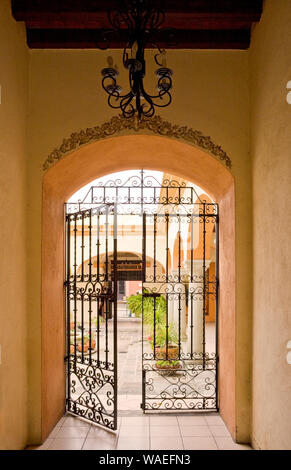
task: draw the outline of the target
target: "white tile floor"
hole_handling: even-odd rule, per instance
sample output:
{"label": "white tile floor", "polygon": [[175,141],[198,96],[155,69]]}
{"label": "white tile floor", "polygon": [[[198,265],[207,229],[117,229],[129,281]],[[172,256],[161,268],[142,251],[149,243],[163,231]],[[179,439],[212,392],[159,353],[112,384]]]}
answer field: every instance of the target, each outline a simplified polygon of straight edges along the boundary
{"label": "white tile floor", "polygon": [[64,416],[59,422],[46,440],[41,446],[32,448],[40,450],[155,450],[251,450],[251,446],[235,444],[218,413],[204,415],[184,415],[176,416],[154,415],[126,416],[119,418],[117,432],[110,432],[94,425],[89,424],[79,418],[69,415]]}

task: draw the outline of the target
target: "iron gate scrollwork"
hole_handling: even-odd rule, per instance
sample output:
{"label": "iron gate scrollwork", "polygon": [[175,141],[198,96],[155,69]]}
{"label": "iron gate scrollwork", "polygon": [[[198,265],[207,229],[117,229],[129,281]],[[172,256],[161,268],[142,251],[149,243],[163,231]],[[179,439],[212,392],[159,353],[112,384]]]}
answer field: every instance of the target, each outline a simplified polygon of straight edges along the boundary
{"label": "iron gate scrollwork", "polygon": [[[66,280],[67,312],[67,411],[113,430],[117,429],[117,356],[116,333],[117,322],[116,299],[116,261],[117,245],[116,230],[117,220],[115,205],[106,204],[98,207],[81,208],[77,206],[75,211],[66,214],[67,242],[67,273]],[[101,260],[100,256],[101,245],[106,254]],[[110,263],[109,253],[113,253],[113,258]]]}

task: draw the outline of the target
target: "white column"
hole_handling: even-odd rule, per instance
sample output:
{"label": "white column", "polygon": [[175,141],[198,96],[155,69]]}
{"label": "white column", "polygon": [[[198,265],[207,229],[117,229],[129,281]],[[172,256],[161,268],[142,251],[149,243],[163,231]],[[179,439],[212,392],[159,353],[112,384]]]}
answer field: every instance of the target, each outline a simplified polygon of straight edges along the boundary
{"label": "white column", "polygon": [[[180,321],[181,343],[187,339],[186,330],[186,291],[184,282],[179,282],[178,270],[173,270],[170,274],[170,279],[178,279],[174,282],[167,283],[167,289],[169,293],[168,302],[168,307],[169,323],[174,322],[178,331],[179,323],[179,310],[180,312]],[[180,280],[184,275],[181,269]]]}
{"label": "white column", "polygon": [[[169,282],[162,285],[158,292],[166,296],[168,292],[168,323],[175,323],[178,334],[179,322],[179,309],[180,311],[180,322],[181,342],[185,342],[187,339],[187,335],[186,330],[187,326],[186,321],[186,291],[184,282],[179,282],[178,271],[175,270],[170,273],[169,277],[172,282]],[[145,283],[144,287],[150,289],[157,284]],[[181,269],[181,279],[183,274]],[[176,282],[172,281],[176,280]]]}
{"label": "white column", "polygon": [[[189,282],[188,305],[188,314],[187,337],[187,352],[191,354],[191,329],[192,331],[192,353],[203,353],[203,281],[203,260],[193,260],[194,266],[194,277],[196,277],[197,282]],[[210,261],[205,261],[205,273],[209,266]],[[192,328],[190,327],[192,322]]]}

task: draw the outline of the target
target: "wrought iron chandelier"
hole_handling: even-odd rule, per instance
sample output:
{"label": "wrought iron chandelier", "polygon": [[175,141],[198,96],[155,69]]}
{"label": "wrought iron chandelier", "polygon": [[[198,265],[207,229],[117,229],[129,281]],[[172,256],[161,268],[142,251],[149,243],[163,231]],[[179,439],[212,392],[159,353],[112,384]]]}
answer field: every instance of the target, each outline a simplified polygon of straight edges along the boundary
{"label": "wrought iron chandelier", "polygon": [[[109,20],[113,30],[123,37],[126,30],[126,42],[123,53],[123,65],[128,70],[129,76],[129,92],[122,95],[122,89],[117,83],[118,70],[113,65],[113,60],[109,61],[108,67],[102,69],[102,86],[108,95],[108,102],[109,106],[115,109],[121,109],[122,115],[126,118],[130,118],[136,116],[139,120],[143,117],[152,117],[155,113],[155,107],[166,107],[171,103],[172,99],[170,92],[172,85],[172,77],[173,73],[171,69],[167,68],[165,57],[165,50],[153,43],[152,38],[160,29],[165,17],[165,13],[156,7],[157,2],[149,0],[127,0],[122,9],[109,13]],[[146,74],[145,51],[146,45],[156,48],[157,52],[154,56],[155,63],[159,66],[155,72],[157,79],[157,94],[151,95],[145,91],[143,80]]]}

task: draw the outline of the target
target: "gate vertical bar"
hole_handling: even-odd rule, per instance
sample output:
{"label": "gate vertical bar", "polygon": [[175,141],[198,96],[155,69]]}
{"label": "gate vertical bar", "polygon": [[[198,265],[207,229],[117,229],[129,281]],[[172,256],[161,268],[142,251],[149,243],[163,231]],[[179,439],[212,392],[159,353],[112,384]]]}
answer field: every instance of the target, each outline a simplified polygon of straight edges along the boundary
{"label": "gate vertical bar", "polygon": [[77,357],[77,304],[77,214],[75,214],[74,222],[75,220],[74,229],[74,261],[73,265],[74,269],[74,369],[76,369]]}
{"label": "gate vertical bar", "polygon": [[153,252],[154,259],[153,257],[154,261],[153,267],[154,269],[154,284],[156,281],[156,269],[157,265],[156,262],[156,243],[157,225],[157,216],[158,215],[154,214],[154,225],[153,229],[154,241],[154,254]]}
{"label": "gate vertical bar", "polygon": [[144,213],[142,214],[143,222],[143,237],[142,256],[142,262],[143,260],[142,273],[143,281],[141,282],[145,283],[146,281],[146,214]]}
{"label": "gate vertical bar", "polygon": [[113,234],[114,238],[113,242],[114,246],[114,254],[113,258],[114,264],[114,290],[113,294],[114,310],[113,308],[114,314],[114,320],[113,318],[114,326],[114,430],[118,429],[117,428],[117,415],[118,409],[117,411],[118,397],[118,364],[117,343],[118,339],[117,338],[117,292],[118,280],[117,275],[118,277],[117,266],[117,252],[118,248],[117,241],[117,203],[114,204],[113,225],[114,229],[113,230]]}
{"label": "gate vertical bar", "polygon": [[[93,266],[92,259],[92,209],[90,209],[89,216],[89,281],[91,284],[92,280],[92,264]],[[89,307],[88,311],[89,315],[89,359],[90,365],[92,362],[92,351],[91,347],[92,335],[92,296],[90,292],[89,294]]]}
{"label": "gate vertical bar", "polygon": [[216,329],[215,333],[216,333],[215,337],[216,365],[216,407],[219,411],[219,389],[218,385],[219,375],[219,334],[218,336],[219,328],[219,208],[216,204],[216,211],[217,211],[215,227],[216,238],[215,239],[216,255],[215,278],[215,325]]}
{"label": "gate vertical bar", "polygon": [[193,327],[194,329],[193,320],[193,310],[194,306],[193,301],[193,297],[195,292],[194,283],[193,266],[194,262],[193,258],[194,252],[194,240],[193,219],[193,214],[190,215],[191,219],[190,218],[191,226],[191,237],[190,242],[191,272],[191,288],[190,299],[191,319],[190,327],[191,343],[191,347],[190,345],[191,351],[191,360],[193,357]]}
{"label": "gate vertical bar", "polygon": [[144,289],[144,284],[146,280],[146,214],[142,212],[142,270],[142,402],[141,407],[145,414],[145,405],[146,395],[145,391],[146,383],[146,373],[144,369],[144,302],[143,304],[144,296],[143,297]]}
{"label": "gate vertical bar", "polygon": [[203,370],[205,370],[205,329],[206,299],[206,262],[205,258],[206,254],[206,219],[205,221],[206,214],[205,207],[206,203],[203,203]]}
{"label": "gate vertical bar", "polygon": [[[81,270],[81,280],[83,283],[84,279],[84,219],[86,215],[86,213],[82,213],[81,218]],[[82,352],[81,350],[82,358],[82,362],[84,362],[84,294],[81,290],[80,294],[81,306],[81,344]]]}
{"label": "gate vertical bar", "polygon": [[82,240],[81,243],[81,280],[84,281],[84,214],[82,214],[82,218],[81,239]]}
{"label": "gate vertical bar", "polygon": [[97,251],[97,281],[99,281],[100,277],[100,215],[98,212],[97,217],[97,235],[96,233],[97,239],[96,245]]}
{"label": "gate vertical bar", "polygon": [[[169,215],[167,212],[166,217],[166,283],[168,283],[169,277],[169,267],[168,269],[169,263]],[[168,344],[169,338],[168,340],[169,328],[169,311],[168,306],[169,298],[169,294],[170,293],[166,292],[166,360],[168,360]],[[169,290],[168,288],[167,291]]]}
{"label": "gate vertical bar", "polygon": [[[158,215],[154,214],[153,223],[154,221],[153,230],[153,241],[154,245],[153,249],[154,253],[153,252],[154,260],[154,276],[153,281],[155,284],[156,280],[156,244],[157,224],[157,216]],[[156,359],[156,297],[154,297],[154,304],[153,331],[153,343],[154,359]]]}
{"label": "gate vertical bar", "polygon": [[[178,295],[178,346],[179,350],[178,354],[179,360],[181,357],[181,294],[180,290],[181,276],[181,218],[179,213],[178,216],[178,275],[179,287],[177,295]],[[180,187],[179,189],[179,204],[180,202]],[[174,292],[174,296],[176,295]]]}
{"label": "gate vertical bar", "polygon": [[[108,265],[108,212],[108,206],[106,206],[105,215],[105,289],[107,293],[109,288]],[[105,309],[105,358],[106,368],[108,368],[108,321],[109,313],[108,298],[106,295],[104,307]]]}
{"label": "gate vertical bar", "polygon": [[67,255],[66,264],[66,314],[67,336],[66,340],[67,342],[67,390],[66,409],[68,409],[68,403],[70,399],[70,255],[70,249],[71,233],[70,216],[66,215],[67,230],[66,243],[66,257]]}

